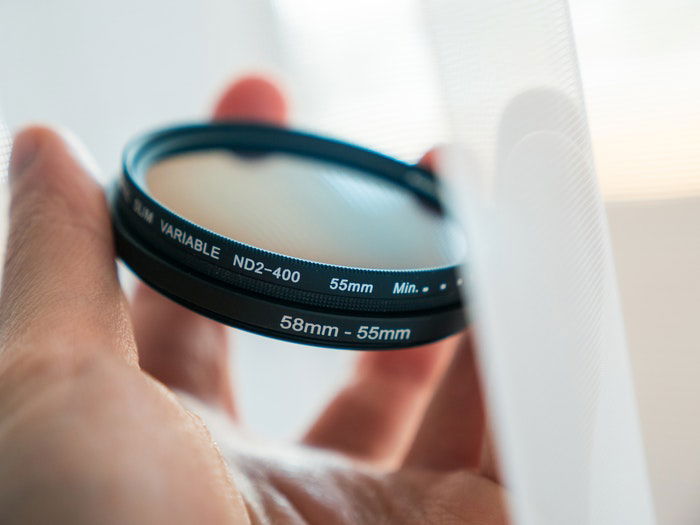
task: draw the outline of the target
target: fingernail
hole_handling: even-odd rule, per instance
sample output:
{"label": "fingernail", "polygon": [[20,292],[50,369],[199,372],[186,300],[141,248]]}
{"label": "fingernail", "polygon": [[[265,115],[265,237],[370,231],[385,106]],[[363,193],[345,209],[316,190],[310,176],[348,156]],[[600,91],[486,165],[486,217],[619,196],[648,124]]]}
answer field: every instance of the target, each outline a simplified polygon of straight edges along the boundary
{"label": "fingernail", "polygon": [[39,143],[31,133],[25,133],[19,132],[15,137],[13,142],[9,169],[10,181],[22,175],[33,162],[38,155],[40,148]]}

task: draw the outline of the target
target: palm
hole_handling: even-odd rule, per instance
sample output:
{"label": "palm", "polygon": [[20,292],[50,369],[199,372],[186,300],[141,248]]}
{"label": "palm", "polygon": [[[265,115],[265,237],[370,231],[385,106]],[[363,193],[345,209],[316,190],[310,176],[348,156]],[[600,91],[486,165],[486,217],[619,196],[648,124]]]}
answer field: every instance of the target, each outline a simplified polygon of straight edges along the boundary
{"label": "palm", "polygon": [[421,469],[404,468],[394,472],[384,472],[351,462],[339,455],[306,450],[277,451],[273,456],[231,450],[227,456],[235,477],[245,477],[242,487],[251,487],[242,493],[247,502],[262,502],[258,506],[248,503],[254,523],[294,524],[298,523],[321,524],[382,524],[425,525],[474,524],[484,525],[505,523],[501,488],[494,482],[476,473],[464,470],[446,473]]}

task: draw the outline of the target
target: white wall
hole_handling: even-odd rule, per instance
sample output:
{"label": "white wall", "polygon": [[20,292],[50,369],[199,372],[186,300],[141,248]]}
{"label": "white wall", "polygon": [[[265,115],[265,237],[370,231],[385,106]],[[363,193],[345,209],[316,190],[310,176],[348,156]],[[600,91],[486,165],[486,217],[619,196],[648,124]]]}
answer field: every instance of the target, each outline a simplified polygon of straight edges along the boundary
{"label": "white wall", "polygon": [[700,333],[698,326],[700,311],[700,197],[683,199],[613,203],[607,206],[621,291],[643,428],[647,449],[652,486],[657,502],[660,524],[696,524],[700,518],[700,456],[697,452],[697,445],[700,441],[700,422],[697,417],[700,406]]}

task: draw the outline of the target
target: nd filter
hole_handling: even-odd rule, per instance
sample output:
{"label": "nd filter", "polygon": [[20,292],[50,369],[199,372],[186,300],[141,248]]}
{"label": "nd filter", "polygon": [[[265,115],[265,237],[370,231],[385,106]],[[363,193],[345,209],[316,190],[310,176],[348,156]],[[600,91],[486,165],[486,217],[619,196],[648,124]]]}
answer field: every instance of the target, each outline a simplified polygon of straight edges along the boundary
{"label": "nd filter", "polygon": [[351,144],[285,128],[249,123],[207,123],[166,128],[142,136],[129,143],[124,152],[122,175],[110,198],[118,256],[148,285],[182,305],[225,324],[280,339],[335,348],[386,349],[421,345],[449,336],[466,326],[459,270],[465,259],[463,235],[440,205],[437,180],[431,171]]}

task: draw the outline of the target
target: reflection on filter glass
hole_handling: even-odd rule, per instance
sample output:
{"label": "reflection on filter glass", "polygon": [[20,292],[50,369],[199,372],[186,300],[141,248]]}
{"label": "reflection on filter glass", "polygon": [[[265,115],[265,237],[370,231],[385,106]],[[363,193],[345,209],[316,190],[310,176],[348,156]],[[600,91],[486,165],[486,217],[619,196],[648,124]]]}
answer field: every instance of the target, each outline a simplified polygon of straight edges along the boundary
{"label": "reflection on filter glass", "polygon": [[410,192],[390,183],[350,168],[290,155],[276,153],[258,157],[243,156],[220,150],[187,153],[167,158],[153,165],[146,174],[147,186],[153,197],[168,208],[193,222],[217,233],[260,248],[304,259],[332,264],[381,269],[420,269],[457,263],[455,254],[456,232],[445,219],[419,202]]}

